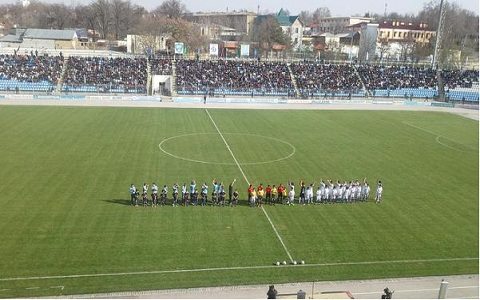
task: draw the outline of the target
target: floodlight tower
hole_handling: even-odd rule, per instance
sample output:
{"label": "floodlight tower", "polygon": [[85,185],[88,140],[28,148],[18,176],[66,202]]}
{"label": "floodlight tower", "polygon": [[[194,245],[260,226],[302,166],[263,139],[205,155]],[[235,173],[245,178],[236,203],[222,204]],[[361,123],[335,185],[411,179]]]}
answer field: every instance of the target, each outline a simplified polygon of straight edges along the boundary
{"label": "floodlight tower", "polygon": [[444,37],[444,23],[445,19],[446,11],[445,7],[444,7],[446,0],[441,0],[440,5],[440,10],[439,14],[438,25],[436,35],[436,40],[434,54],[432,62],[432,69],[436,69],[437,79],[437,84],[438,96],[440,101],[446,101],[445,92],[445,85],[443,80],[441,67],[442,67],[441,61],[439,58],[442,41]]}
{"label": "floodlight tower", "polygon": [[438,62],[439,58],[438,57],[440,53],[441,45],[443,39],[444,31],[444,24],[446,12],[445,5],[447,1],[441,0],[440,5],[440,9],[438,21],[438,25],[436,33],[436,40],[434,54],[432,62],[432,66],[435,70],[438,66]]}

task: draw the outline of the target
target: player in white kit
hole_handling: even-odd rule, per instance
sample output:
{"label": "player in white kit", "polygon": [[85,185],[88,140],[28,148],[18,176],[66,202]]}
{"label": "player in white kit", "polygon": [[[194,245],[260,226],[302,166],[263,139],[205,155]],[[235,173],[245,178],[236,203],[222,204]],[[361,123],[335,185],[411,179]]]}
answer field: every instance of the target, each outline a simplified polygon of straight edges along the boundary
{"label": "player in white kit", "polygon": [[322,201],[322,192],[321,187],[320,185],[317,189],[316,194],[316,203],[321,203]]}
{"label": "player in white kit", "polygon": [[383,186],[381,181],[378,181],[376,193],[375,198],[376,203],[380,203],[381,199],[382,201]]}

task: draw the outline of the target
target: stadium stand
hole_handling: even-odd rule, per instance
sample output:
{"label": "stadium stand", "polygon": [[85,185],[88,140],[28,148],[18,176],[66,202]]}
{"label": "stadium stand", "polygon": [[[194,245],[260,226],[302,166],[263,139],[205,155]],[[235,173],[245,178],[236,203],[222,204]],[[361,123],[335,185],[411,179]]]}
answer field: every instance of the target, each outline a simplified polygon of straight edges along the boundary
{"label": "stadium stand", "polygon": [[170,59],[163,59],[155,58],[150,60],[151,65],[152,67],[151,71],[153,75],[172,75],[172,60]]}
{"label": "stadium stand", "polygon": [[435,70],[428,68],[423,69],[409,66],[389,66],[367,65],[361,65],[357,67],[359,74],[368,90],[398,90],[407,88],[408,89],[432,89],[436,88],[436,74]]}
{"label": "stadium stand", "polygon": [[146,58],[115,58],[93,57],[84,58],[76,57],[70,57],[68,61],[68,67],[62,90],[65,92],[83,92],[142,93],[146,93],[147,65]]}
{"label": "stadium stand", "polygon": [[63,63],[62,57],[56,56],[53,57],[49,56],[24,55],[0,55],[0,90],[7,91],[12,91],[16,90],[21,91],[46,92],[53,90],[60,77]]}
{"label": "stadium stand", "polygon": [[[5,54],[0,55],[0,91],[52,92],[58,86],[63,92],[96,93],[146,93],[147,74],[148,70],[154,75],[172,75],[176,77],[176,90],[179,95],[269,96],[334,97],[364,97],[368,95],[375,97],[390,97],[434,99],[438,96],[437,71],[427,67],[388,65],[371,65],[329,64],[314,62],[295,62],[288,65],[284,62],[266,62],[254,60],[173,60],[166,58],[153,58],[148,61],[144,58],[114,57],[88,57],[70,56],[64,63],[63,56]],[[445,94],[448,100],[479,103],[479,72],[475,70],[441,70],[445,85]]]}
{"label": "stadium stand", "polygon": [[186,60],[177,61],[176,71],[177,75],[176,82],[178,93],[186,95],[210,93],[228,95],[239,95],[248,96],[252,95],[261,96],[286,96],[294,94],[294,88],[287,65],[284,63],[251,61],[234,61],[228,60],[208,61]]}
{"label": "stadium stand", "polygon": [[320,96],[326,93],[331,94],[333,93],[338,96],[345,96],[349,94],[355,96],[363,96],[364,94],[361,81],[352,65],[345,64],[337,65],[331,64],[307,63],[294,63],[290,65],[300,93],[303,97],[312,96]]}

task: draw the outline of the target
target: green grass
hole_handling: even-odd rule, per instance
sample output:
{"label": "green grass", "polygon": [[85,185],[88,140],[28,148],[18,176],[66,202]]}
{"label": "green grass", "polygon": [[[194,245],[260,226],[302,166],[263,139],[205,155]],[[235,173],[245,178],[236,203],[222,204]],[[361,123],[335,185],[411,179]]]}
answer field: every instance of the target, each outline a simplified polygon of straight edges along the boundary
{"label": "green grass", "polygon": [[[236,284],[478,273],[478,260],[406,262],[397,261],[454,258],[478,258],[478,164],[478,122],[445,113],[412,112],[209,110],[242,167],[247,178],[253,183],[276,184],[289,180],[313,182],[328,178],[347,180],[366,177],[373,183],[379,177],[385,184],[384,203],[376,206],[373,202],[349,205],[266,207],[267,212],[293,257],[307,261],[306,267],[285,267],[111,276],[17,280],[1,280],[6,278],[87,274],[137,272],[259,266],[271,266],[274,261],[289,259],[262,210],[245,206],[233,208],[189,207],[132,208],[129,204],[128,186],[133,182],[139,187],[144,181],[170,185],[195,179],[199,183],[217,178],[227,183],[234,178],[244,200],[247,186],[240,171],[204,110],[175,109],[30,107],[4,107],[0,108],[0,279],[0,297],[19,297]],[[164,150],[180,157],[214,163],[198,163],[174,158],[160,151],[158,144],[166,138],[192,133],[199,134],[170,139],[161,146]],[[315,264],[370,262],[387,263],[311,266]],[[52,287],[64,285],[64,291]]]}

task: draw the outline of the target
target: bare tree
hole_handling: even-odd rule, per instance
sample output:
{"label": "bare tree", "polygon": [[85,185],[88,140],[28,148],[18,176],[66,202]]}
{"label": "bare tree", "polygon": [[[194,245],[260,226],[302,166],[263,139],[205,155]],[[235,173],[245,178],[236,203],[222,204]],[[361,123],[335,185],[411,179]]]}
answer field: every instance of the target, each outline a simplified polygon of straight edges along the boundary
{"label": "bare tree", "polygon": [[380,39],[379,44],[378,53],[379,51],[379,60],[383,61],[385,57],[390,51],[391,47],[389,43],[387,38],[382,38],[384,39]]}
{"label": "bare tree", "polygon": [[94,9],[91,5],[85,6],[80,5],[80,6],[75,7],[75,22],[76,26],[85,28],[88,30],[92,30],[94,34],[94,42],[95,40],[95,34],[98,28],[96,21],[96,17]]}
{"label": "bare tree", "polygon": [[265,52],[263,53],[268,53],[271,49],[274,44],[278,44],[286,46],[288,49],[291,45],[291,41],[289,37],[284,34],[277,20],[272,14],[263,18],[257,18],[254,23],[253,29],[251,32],[251,40],[255,42],[259,43],[259,47]]}
{"label": "bare tree", "polygon": [[314,23],[318,23],[320,19],[328,17],[332,17],[331,16],[330,10],[326,7],[319,7],[314,11],[312,16],[313,20]]}
{"label": "bare tree", "polygon": [[313,14],[309,11],[301,11],[299,15],[300,20],[305,24],[308,25],[312,23],[313,21]]}
{"label": "bare tree", "polygon": [[111,8],[109,0],[97,0],[90,4],[93,10],[95,17],[95,22],[101,36],[104,39],[108,38],[110,33],[111,17]]}
{"label": "bare tree", "polygon": [[71,27],[75,25],[72,21],[73,21],[71,17],[72,11],[66,5],[62,4],[51,4],[46,7],[46,13],[43,19],[47,22],[46,26],[42,26],[42,27],[58,29],[63,29],[66,27]]}
{"label": "bare tree", "polygon": [[186,6],[179,0],[165,0],[161,5],[154,10],[154,14],[161,15],[163,15],[169,18],[174,19],[182,17],[186,12]]}
{"label": "bare tree", "polygon": [[[462,51],[462,55],[472,55],[478,57],[479,23],[479,16],[472,12],[461,8],[456,2],[445,2],[445,9],[446,12],[445,17],[443,36],[441,47],[438,59],[439,65],[446,63],[450,60],[449,58],[454,51]],[[417,18],[418,22],[426,22],[429,26],[430,30],[436,30],[438,23],[438,17],[440,8],[438,0],[432,0],[425,4],[423,10],[418,13]]]}

